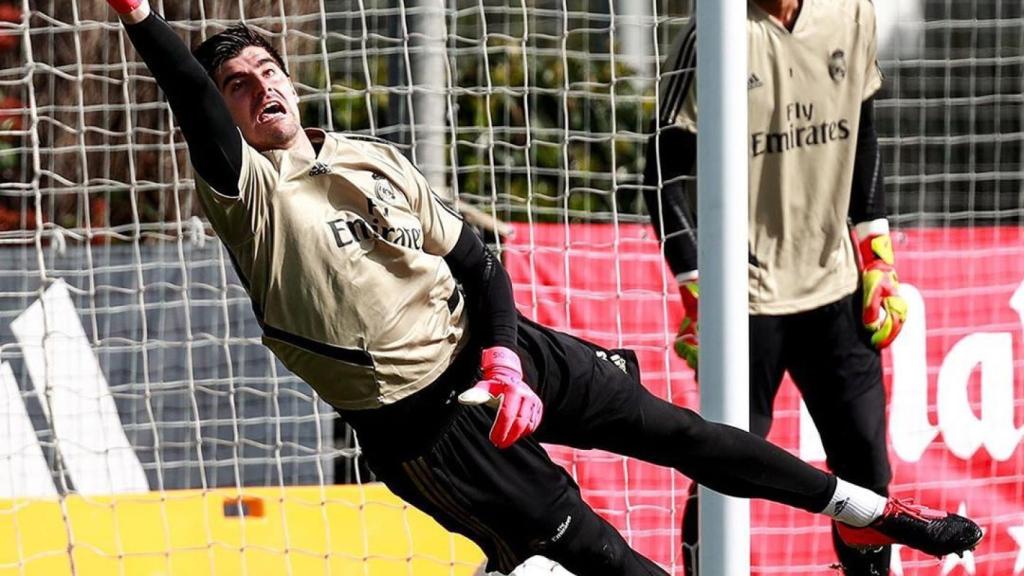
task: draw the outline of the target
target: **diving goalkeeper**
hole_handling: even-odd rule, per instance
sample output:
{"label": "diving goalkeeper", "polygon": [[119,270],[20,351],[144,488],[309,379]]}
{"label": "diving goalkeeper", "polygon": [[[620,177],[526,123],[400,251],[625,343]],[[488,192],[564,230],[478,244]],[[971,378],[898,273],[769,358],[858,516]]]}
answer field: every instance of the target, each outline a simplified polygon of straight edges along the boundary
{"label": "diving goalkeeper", "polygon": [[421,173],[395,149],[380,140],[301,128],[297,95],[280,55],[264,38],[245,26],[235,26],[206,40],[193,54],[145,0],[107,0],[120,15],[131,40],[164,91],[188,143],[202,205],[248,291],[267,346],[292,371],[307,382],[355,428],[370,467],[393,492],[481,546],[491,569],[508,572],[531,555],[544,554],[577,574],[666,574],[659,566],[633,551],[619,534],[581,499],[579,490],[567,473],[548,458],[538,441],[609,450],[672,467],[719,491],[737,496],[765,498],[836,517],[864,536],[865,546],[893,540],[939,555],[971,548],[982,535],[976,524],[958,515],[914,510],[836,478],[743,431],[705,421],[694,413],[653,397],[640,383],[634,355],[627,351],[609,351],[528,321],[516,313],[508,274],[452,209],[433,195]]}

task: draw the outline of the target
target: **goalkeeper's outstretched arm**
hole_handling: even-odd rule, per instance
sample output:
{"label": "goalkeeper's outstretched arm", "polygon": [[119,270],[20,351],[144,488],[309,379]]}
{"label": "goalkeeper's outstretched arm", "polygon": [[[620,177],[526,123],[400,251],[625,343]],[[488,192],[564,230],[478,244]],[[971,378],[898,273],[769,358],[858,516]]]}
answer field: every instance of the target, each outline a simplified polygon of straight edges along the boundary
{"label": "goalkeeper's outstretched arm", "polygon": [[108,0],[109,4],[119,13],[129,37],[164,92],[187,141],[192,163],[198,175],[222,195],[237,196],[239,179],[242,167],[242,137],[216,85],[182,40],[170,27],[164,19],[150,9],[148,0]]}

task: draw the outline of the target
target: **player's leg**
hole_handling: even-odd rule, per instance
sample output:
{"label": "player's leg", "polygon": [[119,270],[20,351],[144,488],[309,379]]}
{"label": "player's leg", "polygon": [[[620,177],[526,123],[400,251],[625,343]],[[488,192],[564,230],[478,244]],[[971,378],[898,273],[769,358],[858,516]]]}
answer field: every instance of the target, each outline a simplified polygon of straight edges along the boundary
{"label": "player's leg", "polygon": [[534,382],[545,404],[545,415],[537,434],[538,440],[587,449],[600,448],[677,469],[695,481],[727,495],[751,498],[764,498],[816,512],[828,505],[836,480],[830,475],[803,462],[777,446],[737,428],[705,420],[693,411],[655,397],[640,384],[638,368],[629,351],[607,351],[579,339],[524,321],[519,328],[527,382]]}
{"label": "player's leg", "polygon": [[[749,382],[750,392],[749,412],[750,416],[750,431],[761,437],[766,437],[771,427],[773,416],[773,404],[784,373],[782,353],[785,336],[783,318],[772,316],[751,316],[749,322],[749,351],[750,374]],[[682,532],[684,573],[688,576],[700,573],[696,568],[699,555],[699,536],[698,527],[699,501],[697,495],[697,483],[690,485],[684,512]]]}
{"label": "player's leg", "polygon": [[785,328],[786,317],[757,315],[752,315],[749,319],[749,386],[750,390],[749,401],[749,428],[750,432],[763,438],[767,437],[772,425],[774,402],[782,381],[785,370],[783,352],[787,336]]}
{"label": "player's leg", "polygon": [[698,482],[729,496],[768,499],[812,512],[827,514],[845,523],[843,538],[862,547],[898,542],[938,556],[974,547],[983,535],[976,523],[955,514],[919,509],[891,500],[819,470],[756,435],[725,425],[705,421],[695,413],[652,396],[640,383],[635,365],[617,360],[631,355],[626,350],[616,355],[555,331],[520,326],[521,335],[537,331],[538,349],[549,348],[549,353],[536,361],[562,371],[562,379],[539,378],[536,369],[524,361],[524,370],[536,385],[546,404],[545,419],[536,435],[540,440],[584,448],[600,448],[675,468]]}
{"label": "player's leg", "polygon": [[[856,315],[860,310],[858,297],[850,296],[838,302],[792,318],[791,338],[786,349],[787,366],[819,431],[830,469],[843,479],[881,494],[887,494],[891,475],[886,443],[885,396],[880,355],[869,343]],[[838,558],[849,576],[871,576],[888,574],[890,559],[890,547],[868,552],[855,550],[841,541],[833,524],[833,538]]]}
{"label": "player's leg", "polygon": [[499,450],[489,442],[488,433],[494,417],[493,411],[483,406],[456,407],[457,413],[429,450],[415,458],[402,461],[389,461],[369,456],[370,467],[391,490],[411,504],[427,512],[449,531],[462,534],[477,543],[488,557],[488,569],[508,573],[532,555],[540,554],[558,562],[574,574],[665,576],[665,571],[630,548],[621,535],[582,500],[577,486],[562,468],[552,462],[538,443],[529,438],[521,440],[506,450]]}

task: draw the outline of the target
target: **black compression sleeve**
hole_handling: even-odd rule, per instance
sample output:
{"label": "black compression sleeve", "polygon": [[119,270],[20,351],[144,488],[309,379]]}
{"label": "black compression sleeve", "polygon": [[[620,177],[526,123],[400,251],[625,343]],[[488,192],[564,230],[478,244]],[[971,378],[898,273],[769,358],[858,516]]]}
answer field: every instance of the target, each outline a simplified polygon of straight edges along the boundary
{"label": "black compression sleeve", "polygon": [[199,175],[219,193],[227,195],[238,195],[238,183],[242,165],[242,139],[221,95],[201,64],[195,59],[187,47],[162,17],[153,13],[140,23],[125,26],[128,36],[165,93],[188,144],[192,164]]}
{"label": "black compression sleeve", "polygon": [[695,204],[689,196],[683,177],[691,175],[696,163],[696,134],[680,128],[671,127],[649,137],[647,146],[643,188],[644,198],[656,233],[660,239],[664,239],[664,253],[670,268],[675,275],[697,270],[697,246]]}
{"label": "black compression sleeve", "polygon": [[469,226],[463,225],[457,244],[444,258],[456,280],[462,284],[466,297],[471,329],[484,347],[501,346],[515,350],[517,331],[517,314],[510,277],[500,262],[485,246]]}
{"label": "black compression sleeve", "polygon": [[884,181],[878,137],[873,122],[874,98],[870,98],[862,104],[858,133],[858,137],[851,189],[849,216],[855,224],[886,217],[886,201],[884,187]]}

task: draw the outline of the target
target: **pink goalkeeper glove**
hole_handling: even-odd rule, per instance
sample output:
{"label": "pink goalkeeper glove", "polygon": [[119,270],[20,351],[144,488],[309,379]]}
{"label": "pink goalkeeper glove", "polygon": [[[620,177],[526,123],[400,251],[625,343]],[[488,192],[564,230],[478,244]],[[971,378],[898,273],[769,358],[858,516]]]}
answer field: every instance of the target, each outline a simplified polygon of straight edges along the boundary
{"label": "pink goalkeeper glove", "polygon": [[129,14],[140,7],[147,0],[107,0],[109,5],[120,15],[125,15]]}
{"label": "pink goalkeeper glove", "polygon": [[500,449],[508,448],[518,440],[531,434],[537,429],[541,421],[543,410],[542,402],[533,390],[524,382],[520,360],[515,352],[505,347],[498,346],[483,350],[481,364],[484,379],[458,396],[460,403],[468,405],[488,404],[493,405],[498,404],[497,415],[489,436],[492,443]]}

